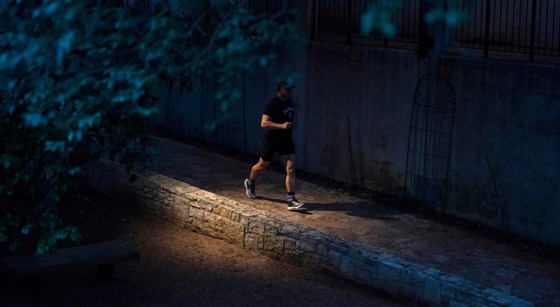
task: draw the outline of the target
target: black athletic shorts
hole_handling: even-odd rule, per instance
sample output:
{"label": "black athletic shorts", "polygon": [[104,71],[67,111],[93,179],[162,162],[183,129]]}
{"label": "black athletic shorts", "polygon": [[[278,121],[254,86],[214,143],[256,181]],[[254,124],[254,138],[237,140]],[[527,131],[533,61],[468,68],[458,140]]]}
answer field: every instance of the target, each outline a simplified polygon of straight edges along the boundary
{"label": "black athletic shorts", "polygon": [[261,149],[260,156],[264,161],[272,161],[272,160],[277,152],[281,156],[295,154],[295,150],[293,141],[290,137],[289,139],[284,139],[276,141],[263,140]]}

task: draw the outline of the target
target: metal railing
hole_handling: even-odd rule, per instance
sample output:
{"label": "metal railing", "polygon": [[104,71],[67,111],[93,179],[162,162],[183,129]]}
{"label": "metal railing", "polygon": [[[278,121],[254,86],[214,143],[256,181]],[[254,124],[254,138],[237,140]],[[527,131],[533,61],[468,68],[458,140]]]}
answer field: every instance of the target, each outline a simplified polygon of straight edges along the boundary
{"label": "metal railing", "polygon": [[453,47],[464,47],[484,50],[485,56],[490,51],[498,51],[527,54],[533,59],[535,55],[552,56],[560,57],[560,0],[472,0],[468,1],[457,1],[458,8],[466,14],[466,20],[454,30],[451,40],[446,45]]}
{"label": "metal railing", "polygon": [[[463,13],[463,21],[458,26],[448,29],[449,33],[445,46],[484,50],[485,57],[492,51],[526,54],[533,60],[535,56],[545,56],[560,57],[560,0],[448,0],[447,5],[448,11],[457,10]],[[379,0],[315,0],[313,4],[313,39],[320,40],[331,37],[336,37],[348,43],[353,43],[356,38],[374,41],[381,40],[387,46],[393,42],[400,42],[418,44],[423,34],[418,32],[421,27],[420,7],[425,4],[425,0],[402,0],[400,8],[394,11],[390,17],[397,30],[397,35],[391,38],[385,37],[376,31],[370,35],[364,35],[360,28],[361,19],[371,4],[377,4]]]}
{"label": "metal railing", "polygon": [[363,15],[370,7],[370,5],[374,4],[378,1],[366,0],[315,0],[313,7],[314,24],[313,32],[316,39],[320,37],[337,36],[345,37],[348,43],[357,38],[362,39],[384,40],[386,45],[391,42],[417,43],[418,39],[418,7],[420,0],[403,0],[403,5],[391,14],[392,20],[397,29],[397,36],[390,38],[386,37],[377,31],[367,35],[361,32],[361,19]]}
{"label": "metal railing", "polygon": [[260,0],[248,0],[242,5],[247,8],[250,12],[260,14],[260,13],[269,14],[273,14],[277,12],[282,10],[283,6],[283,1]]}

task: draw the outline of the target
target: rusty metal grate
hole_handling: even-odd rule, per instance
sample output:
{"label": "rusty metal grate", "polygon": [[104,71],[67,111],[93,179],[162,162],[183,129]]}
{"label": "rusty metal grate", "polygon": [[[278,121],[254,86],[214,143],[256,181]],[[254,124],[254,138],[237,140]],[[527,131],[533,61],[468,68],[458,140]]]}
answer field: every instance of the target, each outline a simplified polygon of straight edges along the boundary
{"label": "rusty metal grate", "polygon": [[456,100],[454,90],[446,80],[436,74],[427,74],[419,79],[415,92],[410,126],[407,157],[405,185],[405,192],[407,196],[415,200],[433,207],[445,213],[450,155],[451,150],[452,132]]}

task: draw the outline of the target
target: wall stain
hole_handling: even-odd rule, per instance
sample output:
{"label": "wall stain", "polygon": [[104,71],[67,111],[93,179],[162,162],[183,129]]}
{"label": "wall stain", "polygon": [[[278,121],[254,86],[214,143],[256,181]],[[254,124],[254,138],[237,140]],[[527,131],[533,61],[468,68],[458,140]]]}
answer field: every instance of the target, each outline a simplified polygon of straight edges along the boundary
{"label": "wall stain", "polygon": [[376,143],[376,147],[377,147],[384,150],[386,149],[389,142],[387,136],[385,134],[381,134],[381,135]]}
{"label": "wall stain", "polygon": [[337,158],[339,151],[339,145],[332,143],[327,143],[324,147],[321,156],[320,160],[322,164],[326,167],[327,173],[329,176],[336,177],[335,174],[340,160],[341,159]]}
{"label": "wall stain", "polygon": [[369,167],[366,175],[365,176],[365,182],[367,187],[378,191],[385,192],[391,189],[396,185],[396,179],[392,176],[390,171],[392,162],[390,161],[369,160],[368,163]]}
{"label": "wall stain", "polygon": [[350,119],[348,115],[347,116],[347,122],[348,140],[349,160],[349,171],[351,179],[355,178],[355,171],[353,155],[354,156],[352,145],[351,125]]}
{"label": "wall stain", "polygon": [[507,204],[504,193],[503,182],[502,184],[503,176],[503,172],[499,165],[499,162],[495,163],[492,163],[487,155],[485,156],[489,172],[489,189],[490,187],[489,196],[489,202],[492,207],[500,213],[501,224],[503,229],[509,229],[510,223],[510,216]]}
{"label": "wall stain", "polygon": [[[499,214],[499,209],[495,206],[488,203],[488,185],[486,184],[481,185],[478,183],[464,181],[460,184],[455,183],[450,190],[448,199],[450,205],[454,206],[458,212],[465,214],[473,214],[492,221],[496,220]],[[456,180],[460,182],[464,180]]]}

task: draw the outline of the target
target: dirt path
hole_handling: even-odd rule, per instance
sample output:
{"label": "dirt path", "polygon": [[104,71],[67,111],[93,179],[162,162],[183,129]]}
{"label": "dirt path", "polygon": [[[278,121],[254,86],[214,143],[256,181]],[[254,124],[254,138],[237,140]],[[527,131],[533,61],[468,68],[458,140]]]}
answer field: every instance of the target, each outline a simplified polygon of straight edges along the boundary
{"label": "dirt path", "polygon": [[[108,283],[97,281],[95,268],[87,268],[79,271],[48,275],[43,278],[40,305],[49,306],[399,306],[403,305],[367,287],[362,287],[327,274],[281,263],[259,254],[241,249],[227,243],[185,230],[149,214],[130,209],[126,210],[109,200],[91,194],[87,196],[74,196],[72,209],[66,213],[66,218],[77,222],[84,235],[84,243],[118,238],[135,242],[141,247],[141,259],[117,264],[116,279]],[[13,306],[32,305],[22,282],[4,281],[0,285],[0,297],[3,301],[2,306]]]}

